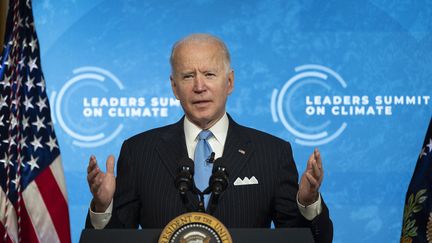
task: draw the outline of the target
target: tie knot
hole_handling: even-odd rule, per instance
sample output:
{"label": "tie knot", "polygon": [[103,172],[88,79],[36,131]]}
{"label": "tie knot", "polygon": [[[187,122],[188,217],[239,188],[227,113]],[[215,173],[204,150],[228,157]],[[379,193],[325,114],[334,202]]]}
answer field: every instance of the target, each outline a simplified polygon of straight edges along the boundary
{"label": "tie knot", "polygon": [[209,130],[202,130],[198,135],[199,140],[206,140],[212,136],[212,132]]}

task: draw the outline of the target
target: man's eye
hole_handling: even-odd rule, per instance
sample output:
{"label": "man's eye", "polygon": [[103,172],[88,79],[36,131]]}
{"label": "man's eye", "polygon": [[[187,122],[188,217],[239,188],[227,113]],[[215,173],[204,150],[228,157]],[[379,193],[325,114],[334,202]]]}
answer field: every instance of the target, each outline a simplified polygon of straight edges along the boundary
{"label": "man's eye", "polygon": [[189,79],[193,78],[193,75],[185,75],[184,74],[183,79]]}
{"label": "man's eye", "polygon": [[206,73],[205,76],[208,77],[212,77],[217,76],[213,73]]}

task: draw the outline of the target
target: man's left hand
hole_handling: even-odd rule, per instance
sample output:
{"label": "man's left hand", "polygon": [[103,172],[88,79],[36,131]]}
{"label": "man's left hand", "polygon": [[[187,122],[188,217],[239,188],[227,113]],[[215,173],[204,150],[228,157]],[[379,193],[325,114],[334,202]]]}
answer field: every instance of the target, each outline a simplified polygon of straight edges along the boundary
{"label": "man's left hand", "polygon": [[322,182],[324,173],[323,171],[322,162],[321,156],[319,150],[316,148],[309,158],[308,160],[306,169],[301,178],[298,195],[298,200],[302,205],[306,206],[310,205],[318,200],[318,195],[320,186]]}

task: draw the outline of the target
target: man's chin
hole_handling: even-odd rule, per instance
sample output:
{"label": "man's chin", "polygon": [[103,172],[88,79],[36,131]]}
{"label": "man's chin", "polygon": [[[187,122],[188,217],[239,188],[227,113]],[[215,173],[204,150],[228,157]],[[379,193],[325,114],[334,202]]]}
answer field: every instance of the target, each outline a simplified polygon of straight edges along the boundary
{"label": "man's chin", "polygon": [[196,125],[203,129],[207,129],[214,125],[214,123],[218,120],[213,117],[208,115],[199,115],[201,116],[188,117],[189,120]]}

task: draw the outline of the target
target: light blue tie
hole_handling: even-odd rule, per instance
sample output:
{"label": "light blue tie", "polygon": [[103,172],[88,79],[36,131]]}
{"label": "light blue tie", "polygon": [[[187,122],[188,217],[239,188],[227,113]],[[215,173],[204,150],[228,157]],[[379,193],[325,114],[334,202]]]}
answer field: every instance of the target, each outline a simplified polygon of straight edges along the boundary
{"label": "light blue tie", "polygon": [[[207,140],[209,138],[214,135],[208,130],[203,130],[199,133],[198,138],[199,140],[195,149],[194,159],[195,165],[195,184],[199,190],[204,191],[209,185],[209,180],[212,170],[212,164],[207,162],[212,152],[212,149]],[[205,208],[208,205],[209,195],[204,195],[204,204]]]}

